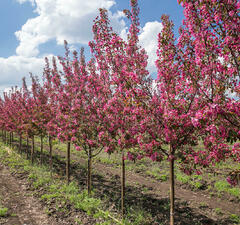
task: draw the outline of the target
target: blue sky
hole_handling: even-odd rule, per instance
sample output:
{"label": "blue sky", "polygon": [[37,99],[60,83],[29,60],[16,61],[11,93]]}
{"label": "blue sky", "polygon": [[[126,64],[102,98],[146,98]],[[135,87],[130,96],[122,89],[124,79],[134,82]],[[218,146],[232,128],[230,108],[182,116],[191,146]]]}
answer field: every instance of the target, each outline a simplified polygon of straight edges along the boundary
{"label": "blue sky", "polygon": [[[97,15],[99,7],[103,7],[108,8],[113,27],[116,31],[124,37],[126,34],[128,24],[121,11],[129,7],[129,0],[33,0],[0,0],[0,19],[1,23],[0,48],[0,69],[1,73],[0,80],[0,93],[7,88],[13,86],[21,84],[21,80],[23,76],[28,77],[29,72],[33,72],[36,75],[41,76],[44,63],[44,56],[60,55],[64,55],[63,40],[66,39],[72,49],[78,49],[82,46],[86,47],[88,42],[92,39],[91,32],[92,20]],[[139,0],[140,12],[140,20],[141,26],[140,43],[147,51],[149,55],[149,70],[154,74],[154,62],[156,58],[155,54],[157,41],[157,35],[162,29],[160,18],[162,14],[169,14],[175,25],[175,35],[177,35],[177,31],[183,20],[183,8],[177,2],[177,0]]]}

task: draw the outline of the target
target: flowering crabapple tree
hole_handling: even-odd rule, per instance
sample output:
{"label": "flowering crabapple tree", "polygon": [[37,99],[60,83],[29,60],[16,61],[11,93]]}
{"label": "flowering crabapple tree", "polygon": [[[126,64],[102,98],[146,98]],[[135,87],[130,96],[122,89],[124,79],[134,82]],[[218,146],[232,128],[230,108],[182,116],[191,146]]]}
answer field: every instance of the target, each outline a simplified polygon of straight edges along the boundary
{"label": "flowering crabapple tree", "polygon": [[60,104],[62,103],[58,101],[58,93],[61,92],[62,88],[62,80],[60,72],[58,71],[56,58],[54,56],[52,59],[52,69],[50,66],[49,59],[45,57],[45,65],[43,73],[43,87],[45,91],[45,95],[47,96],[48,119],[45,124],[45,128],[47,132],[48,136],[49,150],[49,165],[51,173],[52,173],[53,165],[53,158],[52,156],[53,144],[52,140],[57,137],[58,133],[58,125],[57,115],[59,107]]}
{"label": "flowering crabapple tree", "polygon": [[[240,162],[240,146],[238,142],[240,139],[240,101],[240,57],[240,42],[239,38],[240,22],[239,12],[240,2],[236,0],[204,1],[197,0],[193,1],[185,0],[180,2],[184,8],[184,12],[185,18],[184,23],[185,29],[191,37],[194,42],[195,64],[201,71],[201,82],[197,84],[203,105],[202,109],[198,111],[193,119],[195,124],[196,129],[201,130],[200,135],[203,140],[205,149],[193,155],[194,162],[204,166],[213,165],[218,162],[227,158],[231,158],[236,161]],[[238,176],[228,177],[228,181],[233,184],[236,184],[236,178],[240,175],[238,170]],[[233,144],[232,147],[229,143]]]}
{"label": "flowering crabapple tree", "polygon": [[88,176],[87,182],[88,194],[91,195],[92,183],[92,158],[96,156],[103,150],[104,146],[104,142],[106,138],[104,134],[103,112],[102,111],[103,107],[103,103],[106,101],[103,97],[104,90],[103,89],[107,90],[106,84],[102,83],[105,82],[101,78],[96,72],[96,68],[94,60],[91,60],[87,63],[85,63],[83,51],[80,56],[80,61],[74,60],[73,65],[73,72],[74,76],[71,85],[73,90],[75,94],[75,98],[73,102],[72,113],[71,115],[73,120],[72,120],[76,127],[73,131],[73,136],[71,140],[74,144],[77,150],[83,150],[86,154],[88,158]]}
{"label": "flowering crabapple tree", "polygon": [[[21,90],[19,90],[16,86],[14,90],[12,87],[12,91],[9,93],[9,97],[7,102],[5,99],[5,105],[1,114],[3,116],[4,114],[8,114],[7,116],[8,120],[5,118],[4,120],[3,118],[1,119],[9,122],[7,123],[10,123],[14,124],[13,131],[14,132],[16,132],[19,136],[19,152],[23,153],[22,152],[22,135],[24,131],[23,132],[22,125],[23,121],[22,120],[22,114],[23,116],[22,110],[23,112],[21,101],[21,99],[22,95]],[[10,103],[9,101],[10,99]]]}
{"label": "flowering crabapple tree", "polygon": [[119,149],[122,154],[122,169],[121,202],[122,214],[124,217],[125,181],[125,151],[134,147],[137,145],[137,139],[136,137],[139,129],[138,122],[144,115],[144,109],[138,105],[139,99],[143,100],[146,96],[145,92],[148,91],[151,86],[151,80],[148,71],[146,70],[147,62],[147,56],[145,51],[138,46],[139,21],[138,17],[139,11],[137,1],[131,0],[131,11],[123,10],[131,22],[127,41],[124,41],[118,34],[113,31],[105,9],[100,9],[100,16],[96,18],[93,28],[94,36],[94,41],[89,43],[91,50],[94,55],[100,73],[110,91],[108,98],[103,108],[105,115],[103,119],[109,142],[105,143],[107,152],[110,153],[115,150]]}
{"label": "flowering crabapple tree", "polygon": [[34,101],[33,106],[34,108],[32,118],[33,121],[37,130],[36,135],[40,136],[40,163],[42,164],[43,144],[43,138],[48,135],[47,134],[46,124],[50,121],[51,118],[49,105],[48,102],[48,96],[46,90],[42,84],[41,86],[41,84],[37,77],[35,77],[31,74],[32,85],[31,89],[33,101]]}
{"label": "flowering crabapple tree", "polygon": [[[163,28],[158,38],[158,48],[157,52],[158,58],[156,62],[156,66],[158,71],[156,82],[156,90],[153,90],[153,94],[149,106],[151,118],[144,121],[147,128],[146,131],[149,136],[143,136],[139,138],[139,142],[140,146],[143,150],[148,152],[153,160],[162,160],[167,158],[170,164],[170,224],[174,225],[174,204],[175,200],[174,179],[174,167],[176,159],[184,159],[188,146],[192,146],[196,144],[197,134],[191,119],[195,114],[196,110],[201,106],[201,102],[198,99],[198,90],[190,79],[186,79],[186,73],[197,74],[196,68],[194,63],[192,63],[192,56],[191,52],[192,44],[190,37],[186,37],[185,39],[181,39],[176,43],[173,33],[173,24],[165,14],[161,17]],[[145,145],[144,143],[146,137],[147,142]]]}
{"label": "flowering crabapple tree", "polygon": [[[9,132],[9,141],[10,147],[12,144],[12,132],[16,129],[17,125],[16,126],[17,118],[16,118],[14,113],[16,109],[16,105],[14,104],[16,101],[16,95],[14,92],[17,90],[13,88],[8,92],[5,92],[4,95],[3,106],[2,110],[2,114],[1,116],[4,123],[5,130]],[[6,140],[4,141],[7,141],[7,137]]]}
{"label": "flowering crabapple tree", "polygon": [[[65,40],[65,45],[66,53],[64,58],[58,57],[58,61],[62,68],[62,71],[58,70],[55,58],[53,60],[53,67],[51,70],[49,66],[48,60],[46,60],[45,77],[46,78],[45,85],[46,88],[50,97],[50,101],[51,105],[50,111],[53,110],[55,117],[51,118],[48,125],[51,127],[50,131],[52,136],[56,136],[59,140],[63,142],[67,142],[66,168],[66,173],[67,183],[71,182],[70,181],[70,151],[71,139],[73,136],[73,131],[77,128],[73,122],[72,116],[72,111],[71,111],[73,103],[74,95],[71,84],[73,73],[71,72],[72,64],[69,58],[69,51],[67,46],[67,42]],[[51,147],[51,139],[49,143]]]}
{"label": "flowering crabapple tree", "polygon": [[39,109],[38,105],[39,103],[37,97],[37,87],[39,86],[39,82],[38,79],[31,74],[31,82],[32,80],[31,87],[31,91],[29,91],[26,84],[25,79],[23,79],[23,90],[25,94],[23,96],[25,97],[23,101],[24,107],[24,121],[23,128],[26,132],[28,137],[30,137],[32,142],[31,145],[31,160],[32,164],[34,162],[35,152],[35,136],[40,134],[41,130],[38,125],[39,121],[40,119],[41,121],[41,115],[39,115]]}
{"label": "flowering crabapple tree", "polygon": [[[74,144],[77,150],[84,150],[88,157],[88,180],[87,185],[89,196],[91,193],[91,188],[92,184],[91,177],[92,158],[101,152],[104,146],[100,143],[104,140],[101,135],[103,135],[103,124],[102,120],[96,112],[101,111],[103,98],[99,95],[103,94],[102,88],[108,89],[96,72],[94,61],[90,60],[87,64],[85,61],[83,48],[78,59],[77,51],[73,53],[73,59],[70,59],[67,43],[65,42],[66,53],[64,58],[59,57],[59,62],[62,67],[62,71],[57,70],[56,61],[54,68],[51,70],[47,61],[45,73],[47,80],[46,84],[50,94],[56,114],[56,116],[51,123],[55,127],[55,131],[54,135],[56,136],[62,141],[68,142],[68,151],[67,162],[70,161],[70,141]],[[69,168],[69,163],[67,163],[67,175],[69,180]]]}

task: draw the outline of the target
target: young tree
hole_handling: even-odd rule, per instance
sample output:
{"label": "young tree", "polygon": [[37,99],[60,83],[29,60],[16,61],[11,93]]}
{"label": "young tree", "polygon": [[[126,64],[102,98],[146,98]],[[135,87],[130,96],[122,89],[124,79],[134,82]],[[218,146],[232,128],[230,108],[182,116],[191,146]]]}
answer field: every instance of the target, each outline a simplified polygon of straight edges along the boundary
{"label": "young tree", "polygon": [[[197,153],[192,155],[195,162],[206,166],[225,159],[229,157],[239,162],[240,147],[237,141],[240,140],[240,101],[240,57],[240,42],[239,38],[240,22],[239,12],[240,4],[238,0],[202,1],[187,1],[178,1],[183,4],[185,18],[184,22],[185,28],[185,33],[188,33],[194,43],[193,49],[196,66],[200,68],[201,72],[201,82],[198,82],[199,94],[203,103],[203,107],[196,113],[194,118],[196,129],[201,130],[200,134],[204,141],[205,149]],[[233,147],[225,142],[235,143]],[[230,177],[228,180],[234,182]]]}
{"label": "young tree", "polygon": [[147,96],[145,92],[150,91],[151,81],[148,71],[146,70],[147,62],[147,57],[145,51],[138,45],[139,21],[138,17],[139,11],[137,1],[131,0],[131,12],[127,10],[124,11],[129,19],[131,20],[131,24],[127,41],[125,41],[116,33],[112,29],[105,9],[100,9],[100,16],[96,18],[93,28],[94,36],[94,40],[89,44],[94,55],[100,73],[110,91],[106,97],[106,101],[103,110],[104,114],[103,119],[106,132],[105,135],[110,142],[105,142],[106,150],[110,153],[115,150],[119,149],[122,154],[122,169],[121,202],[122,214],[124,217],[125,179],[125,161],[126,157],[125,152],[129,149],[136,146],[137,142],[137,135],[139,128],[140,117],[145,117],[144,105],[140,106],[139,102],[142,103]]}

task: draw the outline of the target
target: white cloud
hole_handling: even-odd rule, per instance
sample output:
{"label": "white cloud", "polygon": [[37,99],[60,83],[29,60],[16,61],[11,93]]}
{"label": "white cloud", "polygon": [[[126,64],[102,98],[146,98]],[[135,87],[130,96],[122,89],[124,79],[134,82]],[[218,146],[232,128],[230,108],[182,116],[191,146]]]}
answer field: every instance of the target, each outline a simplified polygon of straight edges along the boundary
{"label": "white cloud", "polygon": [[29,76],[29,72],[33,73],[35,75],[41,76],[43,71],[44,65],[45,63],[44,58],[29,57],[19,56],[11,56],[7,58],[4,58],[0,57],[0,67],[2,76],[0,76],[0,85],[1,83],[0,89],[2,90],[8,87],[14,86],[17,85],[17,86],[21,85],[22,79],[24,77],[28,78]]}
{"label": "white cloud", "polygon": [[[38,15],[33,18],[29,18],[26,23],[22,26],[21,30],[14,32],[19,41],[19,45],[16,49],[16,55],[5,58],[0,57],[0,69],[1,73],[0,80],[0,93],[6,88],[17,85],[21,85],[22,76],[28,77],[29,72],[31,72],[35,75],[41,76],[44,65],[44,59],[39,51],[39,46],[51,40],[56,40],[57,44],[63,45],[64,40],[68,41],[71,50],[76,49],[75,44],[87,44],[92,38],[92,29],[93,21],[99,13],[98,8],[105,8],[108,10],[115,4],[115,0],[92,0],[90,1],[84,0],[14,0],[21,4],[28,2],[30,2]],[[125,23],[123,19],[124,14],[118,10],[115,14],[109,11],[109,18],[113,27],[117,32],[122,33],[126,32]]]}
{"label": "white cloud", "polygon": [[[30,2],[34,8],[35,12],[38,14],[35,18],[31,18],[22,26],[21,30],[14,32],[19,42],[19,44],[16,50],[17,55],[11,56],[7,58],[0,57],[0,70],[2,75],[0,77],[0,90],[16,85],[21,86],[22,77],[28,77],[29,72],[31,72],[35,75],[41,76],[44,66],[44,58],[39,55],[39,46],[51,40],[56,40],[57,43],[62,45],[64,40],[68,41],[71,50],[75,49],[75,44],[87,44],[92,38],[92,29],[93,21],[98,14],[99,14],[98,9],[103,7],[109,10],[115,4],[115,0],[92,0],[90,1],[84,0],[15,0],[21,4],[26,2]],[[157,34],[162,30],[162,25],[160,22],[154,21],[145,24],[139,37],[140,43],[146,50],[149,56],[149,68],[150,72],[154,72],[156,56],[157,42]],[[115,13],[109,12],[109,18],[115,32],[116,30],[125,40],[127,36],[127,28],[123,18],[125,17],[123,13],[119,11]]]}
{"label": "white cloud", "polygon": [[[116,2],[113,0],[93,0],[89,1],[85,0],[63,0],[34,0],[38,16],[30,19],[22,26],[21,30],[17,31],[15,34],[20,43],[16,50],[17,55],[29,57],[38,55],[39,51],[38,49],[39,45],[45,43],[50,40],[56,40],[58,44],[62,45],[64,40],[67,40],[69,44],[74,44],[78,43],[83,44],[87,44],[92,38],[92,29],[93,21],[98,14],[99,14],[98,9],[103,7],[109,10]],[[113,13],[109,12],[110,21],[112,21],[113,28],[120,33],[125,29],[125,23],[122,18],[124,16],[121,12]],[[28,1],[26,0],[17,0],[21,3]]]}
{"label": "white cloud", "polygon": [[157,21],[152,21],[154,22],[147,22],[143,28],[141,33],[139,37],[140,45],[145,48],[149,58],[148,59],[149,65],[148,63],[148,68],[151,74],[152,73],[157,71],[156,69],[155,62],[157,58],[156,52],[158,43],[158,35],[161,31],[163,27],[162,23],[161,23]]}

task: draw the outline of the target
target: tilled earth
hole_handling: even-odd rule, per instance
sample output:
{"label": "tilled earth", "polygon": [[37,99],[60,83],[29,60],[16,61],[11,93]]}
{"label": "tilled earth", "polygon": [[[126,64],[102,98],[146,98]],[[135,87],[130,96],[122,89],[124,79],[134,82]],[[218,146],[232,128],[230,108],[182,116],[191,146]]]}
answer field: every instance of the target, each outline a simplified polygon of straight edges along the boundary
{"label": "tilled earth", "polygon": [[48,217],[44,210],[44,209],[38,199],[34,198],[27,190],[27,186],[23,179],[17,179],[11,174],[7,168],[0,164],[0,202],[2,206],[8,208],[7,215],[4,217],[0,217],[0,224],[13,225],[58,225],[54,218]]}

